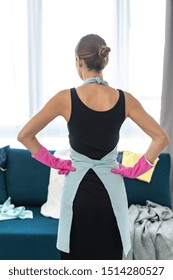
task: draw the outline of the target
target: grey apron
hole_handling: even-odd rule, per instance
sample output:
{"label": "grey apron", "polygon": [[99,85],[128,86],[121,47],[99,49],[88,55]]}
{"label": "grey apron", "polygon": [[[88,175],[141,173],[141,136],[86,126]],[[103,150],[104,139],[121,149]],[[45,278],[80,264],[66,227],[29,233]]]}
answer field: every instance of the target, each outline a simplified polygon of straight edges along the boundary
{"label": "grey apron", "polygon": [[61,200],[60,215],[59,225],[58,229],[57,248],[62,251],[68,253],[70,252],[70,235],[73,213],[73,201],[80,183],[84,176],[90,168],[94,170],[97,175],[103,183],[109,195],[115,217],[116,217],[119,229],[125,255],[126,257],[131,247],[129,221],[128,206],[126,192],[123,177],[120,175],[113,174],[111,171],[112,168],[119,168],[116,160],[117,154],[117,148],[115,147],[114,149],[100,160],[94,160],[84,155],[77,152],[71,148],[70,153],[72,162],[72,166],[76,168],[76,172],[69,172],[69,174],[65,176],[64,183],[62,190]]}

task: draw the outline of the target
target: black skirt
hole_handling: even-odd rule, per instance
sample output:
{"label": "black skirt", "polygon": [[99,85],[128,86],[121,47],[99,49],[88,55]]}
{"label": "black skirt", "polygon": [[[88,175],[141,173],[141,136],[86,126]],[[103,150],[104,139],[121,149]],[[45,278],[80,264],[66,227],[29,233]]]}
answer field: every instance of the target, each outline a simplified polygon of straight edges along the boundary
{"label": "black skirt", "polygon": [[90,169],[86,174],[80,184],[73,203],[73,217],[70,238],[70,253],[60,252],[62,260],[118,260],[122,259],[122,244],[120,235],[115,215],[114,215],[109,196],[106,189],[103,184],[94,171]]}

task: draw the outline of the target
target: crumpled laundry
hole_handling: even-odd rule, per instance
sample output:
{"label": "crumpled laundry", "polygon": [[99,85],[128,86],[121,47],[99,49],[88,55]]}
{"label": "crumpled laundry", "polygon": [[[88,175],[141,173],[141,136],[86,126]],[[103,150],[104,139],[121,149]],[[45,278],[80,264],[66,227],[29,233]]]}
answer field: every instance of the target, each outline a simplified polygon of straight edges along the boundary
{"label": "crumpled laundry", "polygon": [[11,204],[11,199],[10,197],[3,203],[5,204],[0,205],[0,221],[14,219],[21,218],[19,219],[24,219],[28,218],[31,219],[33,218],[33,212],[30,210],[25,210],[25,207],[23,206],[15,207],[14,204]]}
{"label": "crumpled laundry", "polygon": [[129,260],[173,260],[173,211],[169,208],[153,202],[148,200],[147,200],[145,205],[131,205],[129,208],[129,213],[131,229],[131,240],[132,246],[127,258]]}

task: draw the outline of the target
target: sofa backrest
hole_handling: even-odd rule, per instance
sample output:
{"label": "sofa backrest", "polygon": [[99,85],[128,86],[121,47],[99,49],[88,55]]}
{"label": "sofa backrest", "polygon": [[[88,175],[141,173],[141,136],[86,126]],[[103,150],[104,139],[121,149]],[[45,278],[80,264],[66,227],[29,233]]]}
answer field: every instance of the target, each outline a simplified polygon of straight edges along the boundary
{"label": "sofa backrest", "polygon": [[3,204],[7,198],[6,188],[5,175],[5,171],[0,170],[0,204]]}
{"label": "sofa backrest", "polygon": [[[13,204],[21,206],[41,206],[47,199],[49,180],[50,172],[50,168],[40,163],[31,157],[30,151],[24,149],[7,148],[7,171],[3,172],[0,169],[0,204],[4,203],[7,198],[10,196]],[[124,178],[129,207],[132,204],[146,205],[146,199],[171,208],[170,185],[170,155],[167,153],[160,153],[159,160],[153,174],[151,182],[149,183],[144,182],[137,179],[132,179]],[[118,161],[121,162],[122,156],[122,152],[118,152]]]}
{"label": "sofa backrest", "polygon": [[6,171],[7,165],[6,167],[7,161],[7,151],[10,147],[8,144],[7,146],[0,148],[0,204],[2,204],[6,201],[7,197],[6,186],[6,179],[5,174],[6,176]]}
{"label": "sofa backrest", "polygon": [[37,206],[41,206],[45,202],[47,198],[48,186],[49,180],[50,168],[42,164],[31,157],[31,153],[28,150],[22,149],[8,148],[7,161],[6,182],[7,192],[7,196],[11,198],[12,202],[16,205]]}

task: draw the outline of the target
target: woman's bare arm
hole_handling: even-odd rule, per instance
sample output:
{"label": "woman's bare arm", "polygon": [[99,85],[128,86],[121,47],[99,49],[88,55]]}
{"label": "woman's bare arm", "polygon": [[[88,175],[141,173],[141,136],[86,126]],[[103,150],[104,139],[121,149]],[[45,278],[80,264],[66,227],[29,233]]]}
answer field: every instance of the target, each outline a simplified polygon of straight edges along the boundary
{"label": "woman's bare arm", "polygon": [[68,94],[68,90],[65,90],[60,92],[50,99],[44,107],[23,127],[19,133],[17,138],[32,154],[36,154],[39,150],[41,145],[38,140],[37,141],[36,135],[54,119],[58,116],[62,116],[67,119],[68,118],[69,110],[67,110],[67,106],[69,101]]}
{"label": "woman's bare arm", "polygon": [[161,126],[146,112],[139,101],[130,94],[126,92],[125,97],[126,95],[126,117],[128,117],[134,121],[144,132],[152,138],[151,144],[149,146],[145,154],[149,162],[153,163],[154,161],[159,155],[163,150],[165,147],[169,142],[169,138],[167,134]]}

